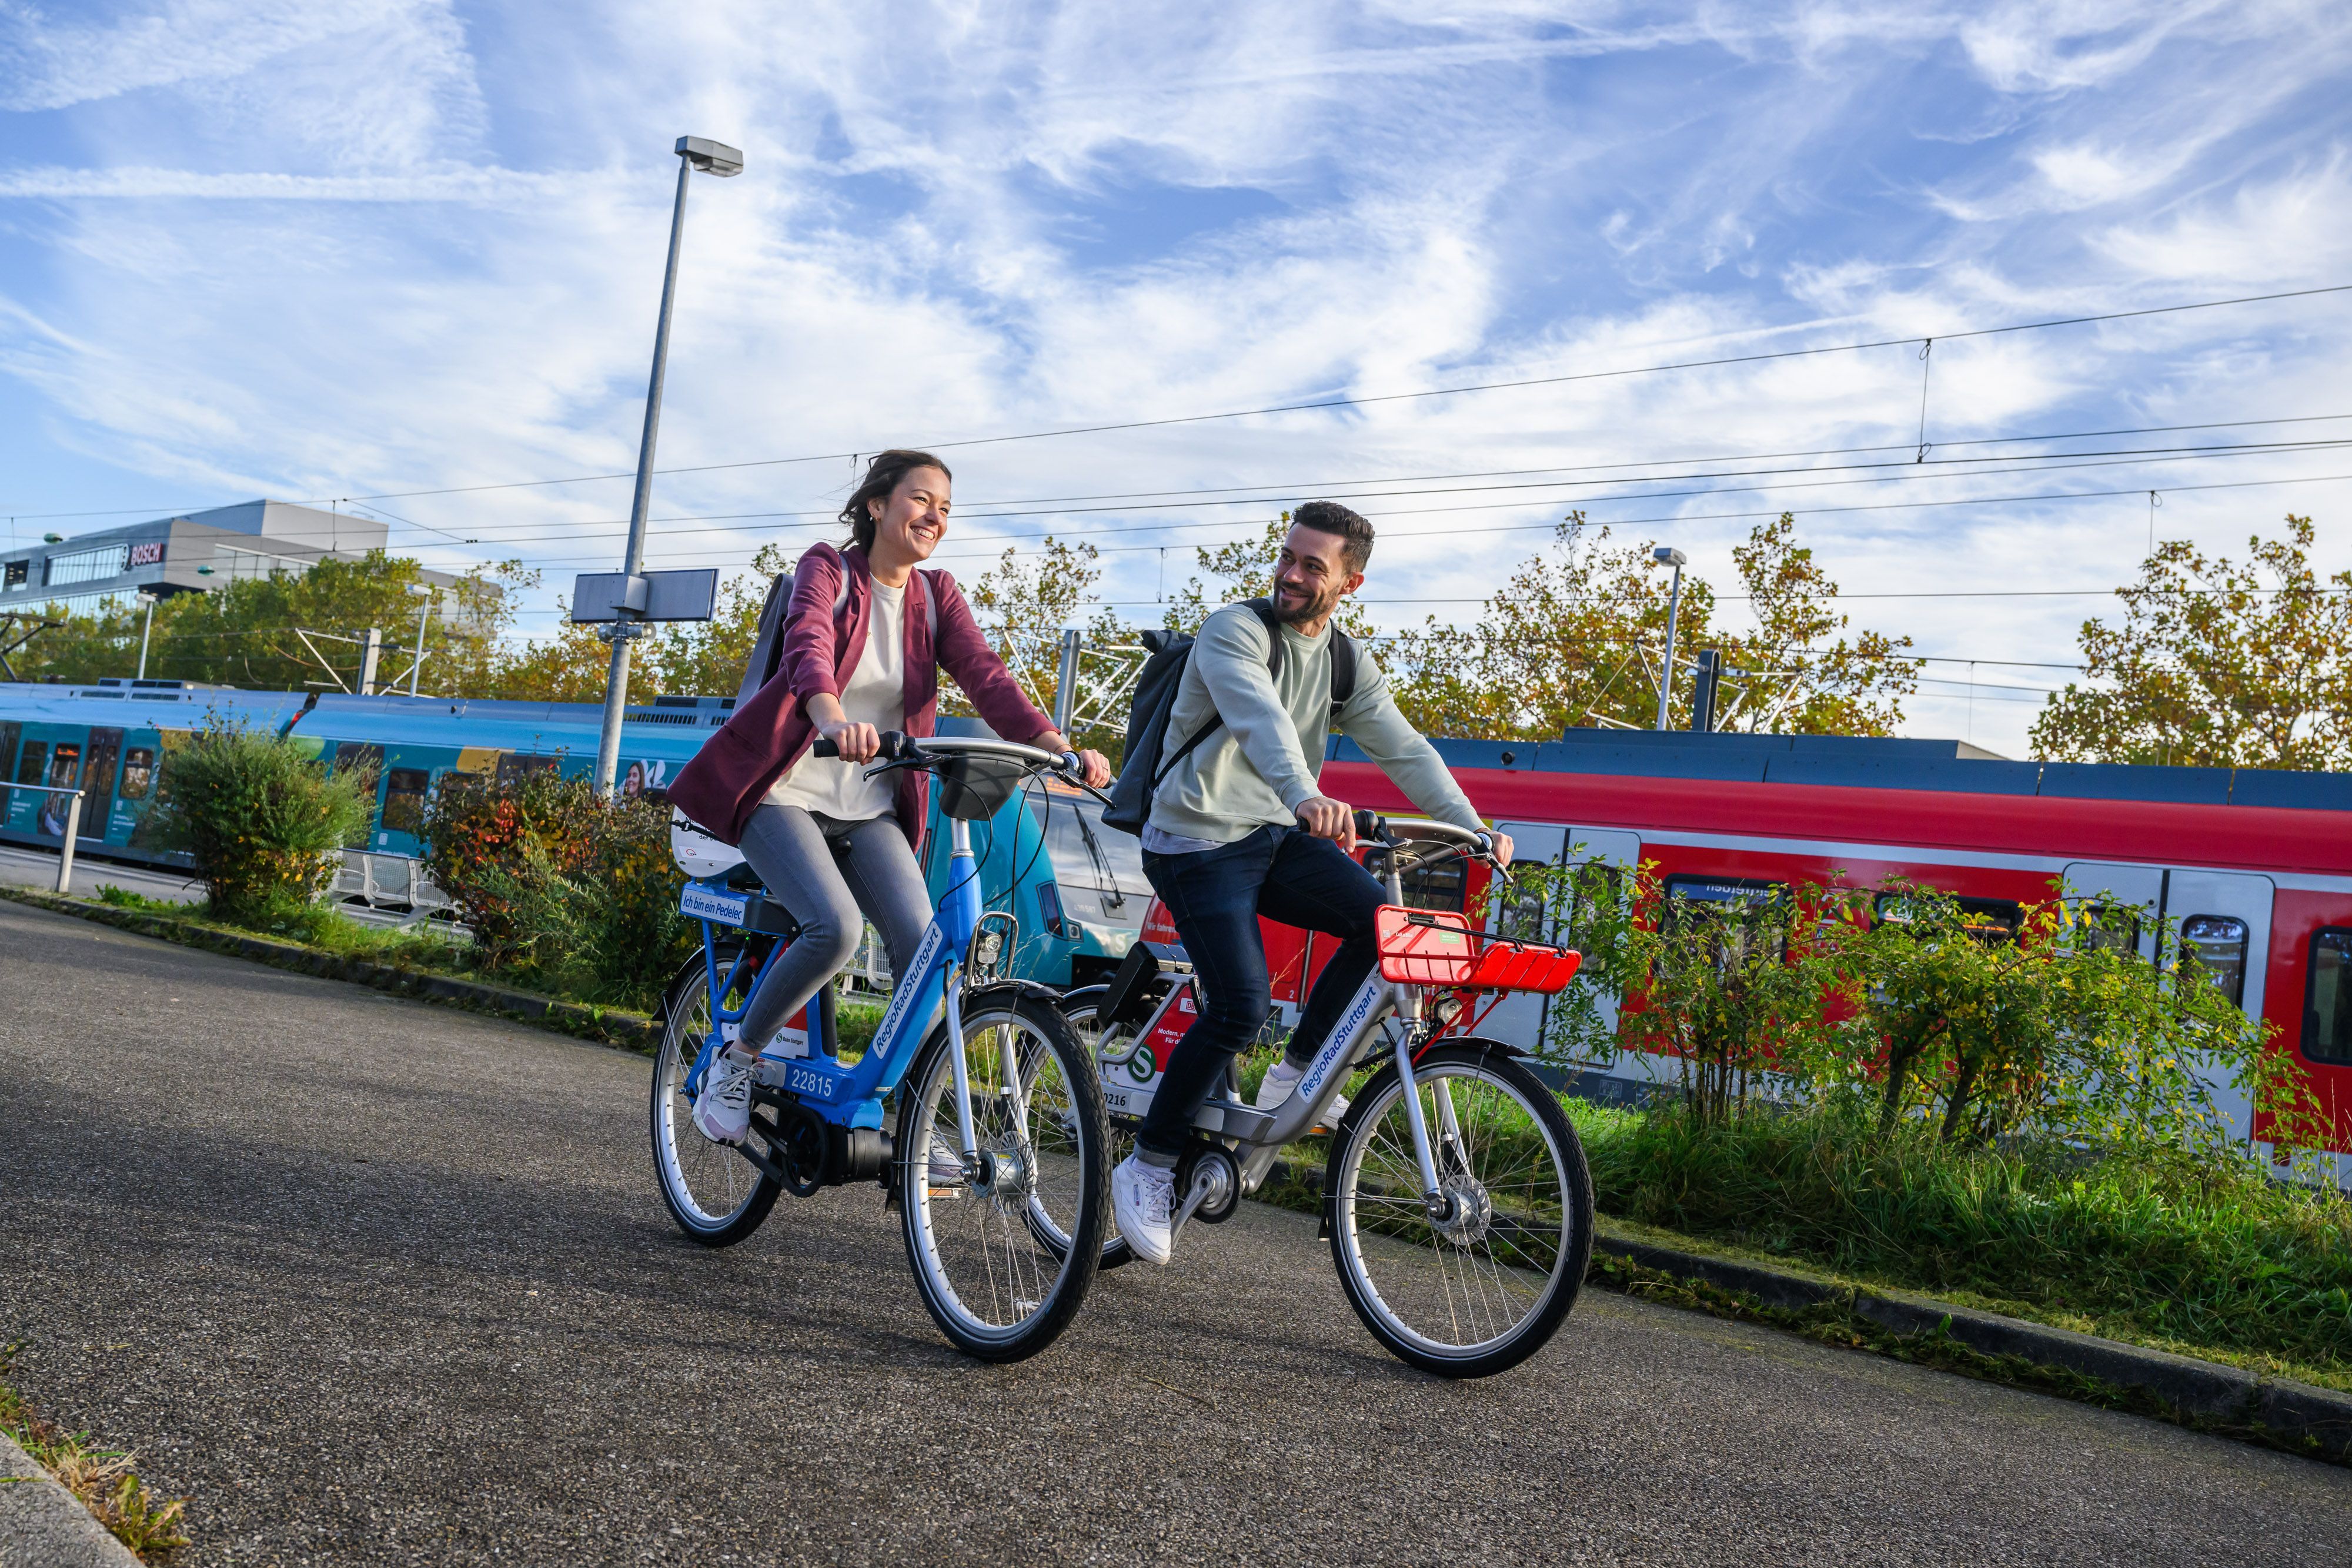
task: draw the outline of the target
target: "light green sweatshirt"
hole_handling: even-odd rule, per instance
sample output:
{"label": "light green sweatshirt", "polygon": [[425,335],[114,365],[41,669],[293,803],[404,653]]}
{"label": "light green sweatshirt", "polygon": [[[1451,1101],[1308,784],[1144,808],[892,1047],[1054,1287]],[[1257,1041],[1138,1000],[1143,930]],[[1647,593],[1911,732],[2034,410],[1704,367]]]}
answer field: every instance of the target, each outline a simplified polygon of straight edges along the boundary
{"label": "light green sweatshirt", "polygon": [[[1268,667],[1270,634],[1248,605],[1234,603],[1209,615],[1199,633],[1171,713],[1162,755],[1173,753],[1219,712],[1225,726],[1175,766],[1156,789],[1148,823],[1166,834],[1222,844],[1237,841],[1266,824],[1296,825],[1296,807],[1320,793],[1318,779],[1330,722],[1331,626],[1311,639],[1282,627],[1286,644],[1278,688]],[[1413,803],[1430,816],[1474,831],[1485,826],[1434,749],[1399,713],[1381,670],[1360,645],[1354,690],[1335,727],[1375,761]]]}

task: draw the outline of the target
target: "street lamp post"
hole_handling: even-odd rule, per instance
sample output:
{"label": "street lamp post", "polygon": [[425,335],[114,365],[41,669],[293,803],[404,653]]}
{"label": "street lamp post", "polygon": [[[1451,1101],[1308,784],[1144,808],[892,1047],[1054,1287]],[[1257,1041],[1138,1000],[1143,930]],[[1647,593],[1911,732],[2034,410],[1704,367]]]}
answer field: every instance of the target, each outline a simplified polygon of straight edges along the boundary
{"label": "street lamp post", "polygon": [[[680,137],[674,149],[680,161],[667,256],[623,572],[625,580],[637,579],[641,569],[687,194],[691,172],[698,168],[724,178],[740,172],[743,156],[738,149],[698,137]],[[604,630],[612,648],[594,782],[596,794],[609,799],[614,792],[633,640],[644,632],[642,619],[625,614]]]}
{"label": "street lamp post", "polygon": [[142,591],[136,596],[144,603],[144,617],[136,680],[145,679],[153,613],[158,599],[155,595]]}
{"label": "street lamp post", "polygon": [[1684,552],[1670,547],[1658,546],[1654,549],[1654,559],[1660,564],[1674,568],[1664,657],[1662,662],[1655,729],[1663,731],[1669,727],[1669,711],[1681,575],[1688,560]]}

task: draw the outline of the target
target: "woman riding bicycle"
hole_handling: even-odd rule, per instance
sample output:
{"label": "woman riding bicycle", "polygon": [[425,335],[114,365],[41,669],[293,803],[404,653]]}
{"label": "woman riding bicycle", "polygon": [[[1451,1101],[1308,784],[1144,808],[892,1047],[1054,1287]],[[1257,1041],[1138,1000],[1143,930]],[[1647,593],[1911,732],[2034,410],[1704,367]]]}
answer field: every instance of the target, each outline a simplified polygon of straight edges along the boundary
{"label": "woman riding bicycle", "polygon": [[[949,572],[919,570],[947,533],[952,478],[945,464],[923,452],[893,449],[876,455],[840,513],[852,541],[813,546],[798,561],[778,632],[781,647],[773,673],[677,776],[670,801],[709,834],[735,846],[801,929],[758,992],[755,1007],[706,1077],[692,1116],[705,1137],[733,1144],[746,1136],[754,1068],[761,1050],[855,955],[863,915],[880,931],[895,974],[908,973],[932,910],[915,852],[928,810],[929,775],[918,769],[874,779],[864,775],[887,730],[924,737],[934,734],[940,670],[947,672],[1000,737],[1060,754],[1071,748],[992,649]],[[1099,788],[1111,771],[1098,752],[1079,754],[1086,779]],[[820,736],[839,748],[837,759],[811,754]]]}

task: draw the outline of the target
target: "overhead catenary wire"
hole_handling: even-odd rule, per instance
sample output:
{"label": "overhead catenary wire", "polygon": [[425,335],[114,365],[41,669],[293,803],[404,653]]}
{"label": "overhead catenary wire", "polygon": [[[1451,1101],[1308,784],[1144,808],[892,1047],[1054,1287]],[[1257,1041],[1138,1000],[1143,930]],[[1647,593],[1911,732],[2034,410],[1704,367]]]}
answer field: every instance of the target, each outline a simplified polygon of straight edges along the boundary
{"label": "overhead catenary wire", "polygon": [[[1900,461],[1819,465],[1790,468],[1718,470],[1587,479],[1557,478],[1490,485],[1454,485],[1428,490],[1357,490],[1326,495],[1325,498],[1352,501],[1505,491],[1571,489],[1609,483],[1641,485],[1885,470],[1879,477],[1898,482],[1972,473],[2001,474],[2107,465],[2083,459],[2136,459],[2184,462],[2262,454],[2336,450],[2352,444],[2352,436],[2267,443],[2221,443],[2166,447],[2128,447],[1937,460],[1937,468]],[[1207,500],[1171,500],[1151,507],[1067,506],[1045,510],[970,509],[951,514],[951,520],[971,523],[1014,518],[1284,504],[1299,497],[1296,490]],[[831,509],[681,515],[655,521],[745,523],[807,517],[815,521],[776,523],[772,528],[668,528],[662,537],[672,538],[693,533],[738,533],[837,526]],[[531,534],[493,532],[501,525],[483,525],[484,532],[462,542],[504,545],[608,537],[607,530],[624,526],[624,519],[597,518],[562,525],[554,531]],[[1712,486],[1695,491],[1634,491],[1622,497],[1587,497],[1588,501],[1653,498],[1676,495],[1733,493],[1741,489],[1803,488],[1816,485],[1871,482],[1867,477],[1856,480],[1803,480],[1775,486]],[[1122,523],[1083,531],[1135,532],[1242,526],[1239,520],[1227,518],[1190,524]],[[551,525],[535,520],[505,527],[544,529]],[[2007,467],[1979,467],[1988,464],[2012,464]],[[1393,510],[1370,516],[1402,515]],[[1358,486],[1383,483],[1366,479]],[[1569,470],[1520,471],[1557,473]]]}
{"label": "overhead catenary wire", "polygon": [[[1803,517],[1955,507],[2032,504],[2140,495],[2136,487],[1822,506],[1775,507],[1728,512],[1680,512],[1633,517],[1591,518],[1593,527],[1629,528],[1659,523],[1682,523],[1770,517],[1790,511]],[[961,539],[930,558],[934,561],[994,561],[1008,546],[1086,538],[1096,530],[1078,528],[1028,535]],[[1822,481],[1817,486],[1756,486],[1580,498],[1579,507],[1692,495],[1736,494],[1904,481],[1900,474],[1853,480]],[[1559,518],[1536,522],[1382,533],[1382,541],[1507,533],[1553,532],[1562,524]],[[2167,486],[2168,492],[2183,493],[2338,482],[2352,478],[2351,473]],[[1398,509],[1367,514],[1377,518],[1510,509],[1548,504],[1515,501],[1458,507]],[[1262,528],[1278,519],[1264,517],[1208,523],[1167,525],[1167,529],[1225,527],[1245,528]],[[1148,552],[1172,547],[1159,544],[1087,545],[1098,555]],[[714,558],[684,556],[672,552],[664,558],[673,562],[705,563]],[[535,563],[551,569],[593,563],[561,559]],[[740,551],[730,550],[717,559],[740,561]],[[2065,466],[2126,466],[2128,463],[2100,463]],[[2021,472],[2051,472],[2049,465]],[[1206,549],[1219,541],[1192,547]]]}
{"label": "overhead catenary wire", "polygon": [[[1537,377],[1475,382],[1396,392],[1338,395],[1203,413],[1069,425],[1000,434],[929,441],[929,449],[946,450],[1351,407],[1788,360],[1941,340],[1952,341],[2352,292],[2352,283],[2225,298],[2056,318],[1984,328],[1948,329],[1834,344]],[[334,498],[375,501],[635,478],[634,470],[382,492]],[[657,468],[655,474],[667,476],[849,460],[855,462],[860,452],[834,452]]]}

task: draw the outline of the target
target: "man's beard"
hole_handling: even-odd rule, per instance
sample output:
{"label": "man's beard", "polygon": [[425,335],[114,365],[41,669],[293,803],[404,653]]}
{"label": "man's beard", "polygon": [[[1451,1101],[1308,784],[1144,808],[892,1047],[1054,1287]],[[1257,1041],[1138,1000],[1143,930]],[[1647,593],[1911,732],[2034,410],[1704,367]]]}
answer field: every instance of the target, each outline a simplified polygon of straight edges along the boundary
{"label": "man's beard", "polygon": [[1286,624],[1297,625],[1324,618],[1335,609],[1342,593],[1336,585],[1319,593],[1312,594],[1286,609],[1281,587],[1278,583],[1273,598],[1277,620]]}

